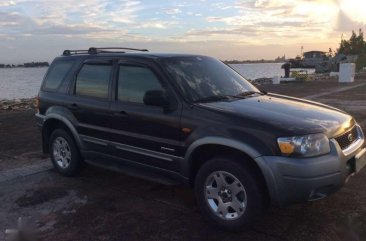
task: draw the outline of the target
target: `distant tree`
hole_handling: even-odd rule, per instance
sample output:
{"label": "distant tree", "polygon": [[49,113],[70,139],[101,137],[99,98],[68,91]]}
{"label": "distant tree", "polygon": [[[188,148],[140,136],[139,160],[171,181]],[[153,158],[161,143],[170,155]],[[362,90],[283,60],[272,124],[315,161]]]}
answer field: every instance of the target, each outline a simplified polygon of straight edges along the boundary
{"label": "distant tree", "polygon": [[31,62],[29,63],[24,63],[24,67],[48,67],[49,65],[49,63],[47,62]]}
{"label": "distant tree", "polygon": [[352,31],[352,34],[349,40],[345,40],[342,38],[339,49],[338,50],[338,54],[342,54],[349,55],[349,54],[354,55],[358,55],[362,54],[366,52],[366,44],[364,40],[364,37],[362,29],[359,29],[359,31],[358,35],[354,32],[356,31]]}
{"label": "distant tree", "polygon": [[327,54],[326,54],[328,58],[330,58],[334,57],[334,53],[332,49],[333,48],[329,48],[329,50]]}
{"label": "distant tree", "polygon": [[351,36],[349,40],[344,40],[342,35],[340,46],[337,50],[337,54],[354,55],[358,55],[358,60],[357,58],[356,66],[357,70],[359,70],[366,66],[366,43],[364,40],[364,35],[362,29],[359,29],[358,36],[353,30]]}

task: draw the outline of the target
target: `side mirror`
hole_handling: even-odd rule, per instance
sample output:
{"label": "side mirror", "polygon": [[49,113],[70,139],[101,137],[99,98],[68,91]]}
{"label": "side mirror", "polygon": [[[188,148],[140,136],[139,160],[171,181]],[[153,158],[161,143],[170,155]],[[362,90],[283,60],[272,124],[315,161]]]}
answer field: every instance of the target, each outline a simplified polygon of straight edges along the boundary
{"label": "side mirror", "polygon": [[167,107],[169,104],[168,98],[163,90],[151,90],[146,92],[143,98],[143,101],[145,105],[154,106]]}

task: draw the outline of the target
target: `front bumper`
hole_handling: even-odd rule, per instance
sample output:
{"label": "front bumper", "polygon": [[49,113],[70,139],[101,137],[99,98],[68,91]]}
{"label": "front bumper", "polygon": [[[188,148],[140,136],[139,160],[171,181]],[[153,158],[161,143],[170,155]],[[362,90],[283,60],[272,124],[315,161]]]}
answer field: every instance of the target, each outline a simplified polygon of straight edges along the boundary
{"label": "front bumper", "polygon": [[272,203],[278,206],[285,206],[293,203],[297,203],[307,201],[311,201],[323,198],[340,189],[346,182],[350,176],[356,172],[356,157],[364,152],[365,146],[364,137],[362,133],[362,141],[352,150],[345,154],[341,149],[337,142],[333,139],[330,140],[331,152],[326,155],[309,158],[297,158],[278,156],[262,156],[255,159],[260,167],[265,178]]}

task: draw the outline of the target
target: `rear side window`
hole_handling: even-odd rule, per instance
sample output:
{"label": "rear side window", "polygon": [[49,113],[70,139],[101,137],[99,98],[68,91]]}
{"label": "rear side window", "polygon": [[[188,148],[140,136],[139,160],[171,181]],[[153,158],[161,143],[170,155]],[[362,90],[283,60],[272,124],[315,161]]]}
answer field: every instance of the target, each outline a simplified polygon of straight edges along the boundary
{"label": "rear side window", "polygon": [[70,62],[61,61],[63,62],[56,62],[51,66],[49,71],[44,81],[43,89],[48,90],[57,90],[60,85],[62,81],[71,68],[73,63],[74,62],[68,61]]}
{"label": "rear side window", "polygon": [[77,76],[75,90],[75,94],[77,95],[93,97],[102,98],[108,98],[108,92],[109,82],[111,74],[112,69],[112,65],[100,64],[84,64]]}
{"label": "rear side window", "polygon": [[163,89],[158,79],[154,73],[149,69],[144,67],[136,66],[119,66],[118,87],[118,100],[139,103],[143,103],[143,98],[146,92],[152,90],[163,90]]}

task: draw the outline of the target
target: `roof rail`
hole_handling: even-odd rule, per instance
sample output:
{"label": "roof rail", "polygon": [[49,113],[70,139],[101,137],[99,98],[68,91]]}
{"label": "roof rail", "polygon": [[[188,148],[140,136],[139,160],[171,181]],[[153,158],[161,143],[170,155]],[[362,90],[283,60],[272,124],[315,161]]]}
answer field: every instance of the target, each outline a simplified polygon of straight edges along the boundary
{"label": "roof rail", "polygon": [[87,54],[88,52],[88,50],[64,50],[62,55],[64,56],[68,56],[82,54]]}
{"label": "roof rail", "polygon": [[[126,51],[118,51],[119,50],[136,51],[144,52],[148,52],[148,50],[146,49],[127,48],[125,47],[104,47],[100,48],[90,47],[88,51],[89,54],[107,53],[123,53]],[[113,51],[116,50],[118,50],[117,51]]]}
{"label": "roof rail", "polygon": [[148,52],[148,50],[146,49],[127,48],[123,47],[105,47],[101,48],[91,47],[87,50],[64,50],[62,55],[64,56],[68,56],[82,54],[89,54],[108,53],[125,53],[125,51],[120,51],[118,50],[137,51],[144,52]]}

